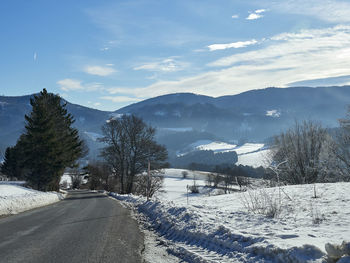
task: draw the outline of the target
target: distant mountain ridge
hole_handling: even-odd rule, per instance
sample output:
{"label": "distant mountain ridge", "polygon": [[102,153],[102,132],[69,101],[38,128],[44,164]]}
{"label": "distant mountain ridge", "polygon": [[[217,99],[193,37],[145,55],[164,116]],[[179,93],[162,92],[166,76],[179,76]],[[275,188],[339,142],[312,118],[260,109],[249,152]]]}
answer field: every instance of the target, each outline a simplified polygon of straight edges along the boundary
{"label": "distant mountain ridge", "polygon": [[[135,114],[158,129],[157,138],[159,142],[164,144],[172,151],[178,150],[195,141],[204,139],[211,140],[231,141],[236,143],[248,141],[253,142],[261,142],[287,128],[297,120],[312,119],[320,122],[327,127],[334,127],[338,125],[337,120],[345,116],[348,104],[350,104],[350,86],[324,87],[314,88],[306,87],[284,88],[270,88],[249,91],[236,95],[218,97],[216,98],[188,93],[169,94],[149,99],[129,105],[113,112],[97,110],[67,102],[67,109],[76,119],[75,125],[85,137],[91,147],[96,147],[92,134],[101,134],[100,129],[107,119],[125,114]],[[29,102],[31,95],[14,97],[0,96],[0,150],[14,144],[24,128],[24,117],[31,109]]]}
{"label": "distant mountain ridge", "polygon": [[318,121],[327,127],[336,127],[339,119],[346,115],[347,106],[350,102],[350,86],[313,88],[307,87],[281,88],[270,88],[248,91],[237,95],[225,96],[215,98],[211,97],[186,93],[173,94],[161,96],[130,105],[115,111],[120,114],[136,114],[162,130],[169,132],[169,128],[181,128],[210,133],[224,140],[236,140],[261,141],[270,136],[274,135],[287,128],[297,120],[309,119]]}

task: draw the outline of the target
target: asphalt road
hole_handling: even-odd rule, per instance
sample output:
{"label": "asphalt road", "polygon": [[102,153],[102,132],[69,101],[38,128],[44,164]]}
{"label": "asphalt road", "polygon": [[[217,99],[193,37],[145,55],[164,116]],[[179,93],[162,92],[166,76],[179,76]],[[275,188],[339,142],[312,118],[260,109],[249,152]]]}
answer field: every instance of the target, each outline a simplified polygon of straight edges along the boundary
{"label": "asphalt road", "polygon": [[137,223],[130,216],[129,212],[116,201],[102,194],[85,191],[71,191],[65,200],[52,205],[0,219],[0,262],[13,263],[11,262],[55,263],[62,262],[66,263],[85,262],[110,262],[133,263],[142,262],[141,253],[143,246],[143,235],[139,230]]}

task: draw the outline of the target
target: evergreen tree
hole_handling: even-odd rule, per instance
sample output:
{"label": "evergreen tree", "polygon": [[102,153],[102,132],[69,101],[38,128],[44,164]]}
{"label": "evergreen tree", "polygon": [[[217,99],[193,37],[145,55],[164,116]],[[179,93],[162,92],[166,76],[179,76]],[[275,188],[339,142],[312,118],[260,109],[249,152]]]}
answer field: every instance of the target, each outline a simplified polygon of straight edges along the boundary
{"label": "evergreen tree", "polygon": [[44,89],[39,95],[35,95],[30,101],[32,108],[31,114],[25,116],[26,123],[25,128],[26,130],[17,143],[24,156],[22,165],[27,169],[26,178],[29,184],[36,189],[46,191],[53,190],[57,191],[59,188],[59,181],[66,167],[73,167],[77,159],[81,157],[83,153],[83,142],[80,140],[77,129],[70,127],[74,122],[73,116],[66,111],[66,105],[59,96],[48,92]]}
{"label": "evergreen tree", "polygon": [[19,158],[16,158],[18,151],[16,147],[7,147],[5,152],[3,165],[1,167],[1,172],[7,176],[10,180],[17,179],[21,179],[21,171],[20,167]]}

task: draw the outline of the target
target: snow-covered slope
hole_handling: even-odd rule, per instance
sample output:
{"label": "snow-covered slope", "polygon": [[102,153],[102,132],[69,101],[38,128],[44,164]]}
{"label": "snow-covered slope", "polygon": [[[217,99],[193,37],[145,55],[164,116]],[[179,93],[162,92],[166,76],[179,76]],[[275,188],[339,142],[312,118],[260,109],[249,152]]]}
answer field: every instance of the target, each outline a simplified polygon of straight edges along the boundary
{"label": "snow-covered slope", "polygon": [[260,166],[267,167],[269,164],[267,160],[269,159],[268,157],[270,153],[270,150],[268,149],[264,149],[266,150],[261,150],[254,152],[247,153],[238,155],[238,160],[236,163],[236,165],[240,165],[251,166],[255,168],[259,167]]}
{"label": "snow-covered slope", "polygon": [[238,146],[234,144],[230,144],[223,142],[214,141],[206,140],[200,140],[190,145],[182,152],[178,152],[178,156],[182,156],[192,151],[199,150],[211,150],[215,153],[235,151],[237,153],[238,157],[237,165],[246,165],[251,166],[255,168],[261,166],[265,167],[268,166],[267,159],[270,150],[266,148],[264,144],[258,143],[247,143]]}
{"label": "snow-covered slope", "polygon": [[[322,262],[326,254],[325,243],[334,243],[339,244],[343,241],[350,242],[350,207],[347,205],[350,201],[349,183],[323,184],[316,184],[318,198],[313,198],[313,185],[284,186],[280,192],[278,188],[259,189],[231,194],[215,196],[197,195],[189,195],[189,200],[187,205],[186,186],[192,179],[181,179],[180,176],[165,177],[165,189],[169,192],[147,203],[143,197],[113,195],[118,199],[123,200],[126,205],[134,206],[139,213],[143,215],[149,225],[160,235],[169,252],[185,260],[192,262]],[[273,218],[247,210],[247,204],[257,198],[262,200],[268,197],[272,200],[272,205],[276,205],[280,212],[278,218]]]}
{"label": "snow-covered slope", "polygon": [[63,195],[59,193],[55,192],[42,192],[26,188],[18,185],[8,184],[2,183],[0,186],[0,216],[5,215],[15,214],[31,209],[51,204],[59,201],[63,199]]}

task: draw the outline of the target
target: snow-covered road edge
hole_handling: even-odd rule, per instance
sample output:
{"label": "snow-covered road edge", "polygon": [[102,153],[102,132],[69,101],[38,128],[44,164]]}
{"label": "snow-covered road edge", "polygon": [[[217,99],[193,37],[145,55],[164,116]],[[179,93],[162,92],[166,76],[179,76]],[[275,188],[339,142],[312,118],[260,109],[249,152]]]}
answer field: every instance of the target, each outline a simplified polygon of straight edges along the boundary
{"label": "snow-covered road edge", "polygon": [[173,202],[159,201],[146,201],[145,198],[128,195],[119,195],[114,193],[110,193],[111,196],[121,201],[127,206],[132,207],[145,217],[145,223],[159,235],[163,238],[166,243],[168,252],[186,261],[195,262],[233,262],[237,261],[248,262],[323,262],[326,254],[313,245],[304,245],[300,247],[293,247],[286,249],[282,249],[270,244],[263,238],[251,237],[233,233],[228,229],[221,225],[217,225],[216,228],[206,225],[191,207],[185,207],[175,206]]}
{"label": "snow-covered road edge", "polygon": [[66,194],[62,193],[52,192],[41,192],[32,190],[27,194],[20,195],[16,196],[0,196],[0,216],[6,216],[20,213],[25,211],[44,206],[52,204],[60,201],[64,199]]}

